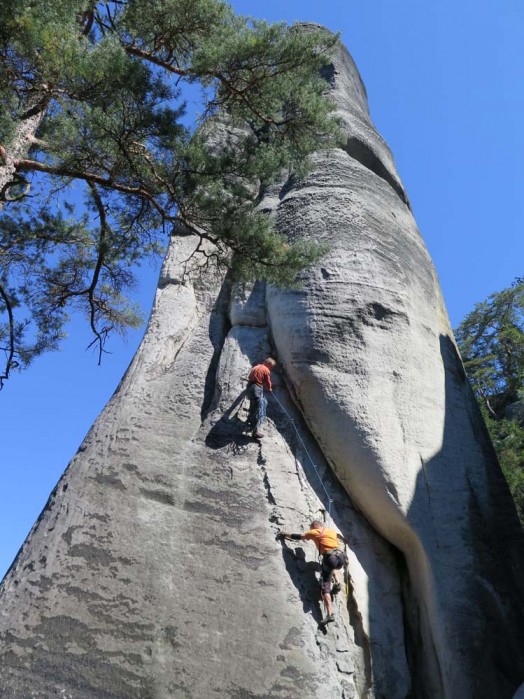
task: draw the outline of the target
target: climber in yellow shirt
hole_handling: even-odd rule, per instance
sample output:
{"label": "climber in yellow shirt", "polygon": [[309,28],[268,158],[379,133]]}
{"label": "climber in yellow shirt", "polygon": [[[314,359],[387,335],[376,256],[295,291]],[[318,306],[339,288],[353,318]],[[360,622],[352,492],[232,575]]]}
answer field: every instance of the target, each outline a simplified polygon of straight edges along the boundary
{"label": "climber in yellow shirt", "polygon": [[[322,625],[335,621],[332,604],[332,594],[339,591],[341,587],[338,571],[347,563],[347,557],[345,553],[340,547],[339,538],[343,538],[336,530],[326,527],[318,520],[313,520],[308,531],[302,534],[296,534],[284,532],[280,532],[280,538],[295,540],[312,540],[315,544],[322,557],[321,566],[321,593],[328,615],[322,620]],[[333,576],[336,583],[332,586]]]}

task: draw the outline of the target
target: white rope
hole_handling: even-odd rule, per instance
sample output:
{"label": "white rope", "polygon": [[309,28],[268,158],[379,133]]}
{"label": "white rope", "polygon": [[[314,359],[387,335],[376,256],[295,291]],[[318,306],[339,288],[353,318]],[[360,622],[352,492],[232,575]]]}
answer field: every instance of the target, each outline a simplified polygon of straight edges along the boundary
{"label": "white rope", "polygon": [[314,469],[320,483],[325,493],[328,500],[328,516],[331,517],[331,505],[333,501],[329,493],[324,484],[323,480],[317,467],[313,460],[295,423],[296,421],[291,416],[279,400],[274,392],[271,393],[284,413],[292,424],[306,454]]}

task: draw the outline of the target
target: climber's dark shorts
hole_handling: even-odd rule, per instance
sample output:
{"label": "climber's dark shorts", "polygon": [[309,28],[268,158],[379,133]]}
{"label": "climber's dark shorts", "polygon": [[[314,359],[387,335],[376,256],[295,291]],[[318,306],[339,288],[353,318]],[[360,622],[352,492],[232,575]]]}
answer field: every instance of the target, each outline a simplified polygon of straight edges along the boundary
{"label": "climber's dark shorts", "polygon": [[344,566],[344,554],[338,550],[333,552],[324,554],[322,558],[321,569],[321,589],[323,594],[329,594],[331,590],[331,586],[333,574],[333,571],[340,569]]}

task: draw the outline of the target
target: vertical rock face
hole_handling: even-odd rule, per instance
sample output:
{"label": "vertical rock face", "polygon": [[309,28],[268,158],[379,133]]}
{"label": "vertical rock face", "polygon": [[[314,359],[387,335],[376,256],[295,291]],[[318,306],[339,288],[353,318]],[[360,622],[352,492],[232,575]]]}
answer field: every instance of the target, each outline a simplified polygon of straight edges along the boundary
{"label": "vertical rock face", "polygon": [[[334,66],[335,97],[347,138],[346,149],[318,156],[316,169],[306,181],[287,192],[275,211],[280,227],[330,244],[331,251],[320,267],[309,274],[301,292],[269,291],[268,306],[273,338],[296,399],[315,437],[347,492],[377,530],[398,549],[407,567],[409,608],[406,613],[418,669],[416,696],[510,696],[523,671],[522,615],[506,605],[514,593],[522,600],[522,546],[512,507],[456,350],[433,266],[414,221],[387,148],[370,123],[363,93],[347,53]],[[476,679],[471,670],[476,664],[494,671]]]}
{"label": "vertical rock face", "polygon": [[[140,698],[213,697],[490,699],[512,697],[524,675],[522,536],[519,525],[457,355],[433,268],[417,229],[390,153],[370,122],[364,88],[349,54],[342,48],[328,75],[346,132],[345,148],[316,156],[314,169],[305,181],[271,189],[263,205],[290,236],[307,236],[330,243],[331,251],[319,267],[306,273],[300,291],[237,287],[209,268],[198,273],[197,241],[190,236],[174,238],[166,259],[148,332],[127,374],[60,481],[2,585],[0,620],[0,682],[3,697]],[[311,544],[289,545],[274,541],[277,529],[302,530],[313,517],[325,517],[348,538],[351,582],[335,601],[337,621],[324,633],[317,628],[321,614],[315,553]],[[259,445],[244,432],[243,388],[250,365],[271,353],[280,361],[275,392],[281,404],[270,400],[268,433]]]}

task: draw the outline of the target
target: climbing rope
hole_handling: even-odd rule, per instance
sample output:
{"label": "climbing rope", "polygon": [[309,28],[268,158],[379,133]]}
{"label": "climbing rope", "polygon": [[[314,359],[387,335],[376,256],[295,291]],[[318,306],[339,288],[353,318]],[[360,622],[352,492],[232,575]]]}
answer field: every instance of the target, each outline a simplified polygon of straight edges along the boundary
{"label": "climbing rope", "polygon": [[324,484],[323,480],[317,467],[305,444],[305,443],[296,425],[296,421],[288,412],[279,400],[274,392],[271,392],[271,394],[291,423],[302,446],[314,469],[320,483],[326,495],[328,502],[328,517],[331,517],[331,505],[333,501],[329,493]]}
{"label": "climbing rope", "polygon": [[[282,404],[274,392],[270,392],[283,412],[291,423],[302,446],[310,462],[314,469],[322,488],[326,495],[328,502],[328,517],[331,517],[331,506],[333,501],[326,488],[317,466],[308,450],[296,424],[296,420],[291,416]],[[343,568],[343,577],[342,579],[345,584],[346,599],[349,600],[352,593],[352,584],[351,577],[349,573],[349,562],[347,554],[347,542],[344,537],[344,552],[345,556]],[[323,557],[319,556],[319,564]]]}

